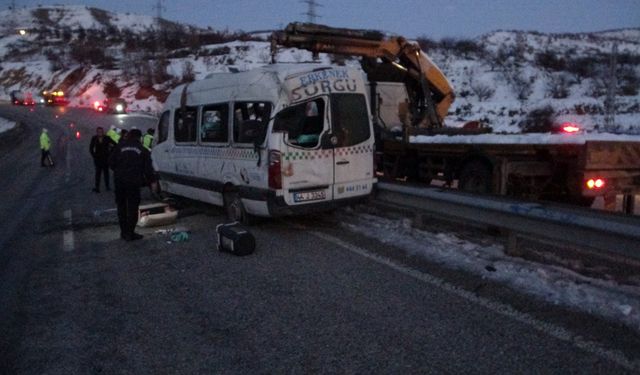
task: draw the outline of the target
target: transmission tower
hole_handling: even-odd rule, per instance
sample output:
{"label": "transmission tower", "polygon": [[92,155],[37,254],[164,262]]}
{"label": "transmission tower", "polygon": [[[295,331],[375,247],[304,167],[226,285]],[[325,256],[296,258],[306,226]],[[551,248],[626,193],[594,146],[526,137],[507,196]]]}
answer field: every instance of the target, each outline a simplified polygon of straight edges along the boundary
{"label": "transmission tower", "polygon": [[317,10],[318,7],[322,7],[323,6],[316,1],[317,0],[301,0],[302,3],[306,3],[308,6],[307,12],[306,12],[302,14],[307,16],[307,21],[310,23],[316,23],[317,19],[322,17],[318,15]]}
{"label": "transmission tower", "polygon": [[166,10],[163,4],[163,0],[157,0],[155,5],[151,8],[156,11],[156,19],[158,34],[157,43],[157,47],[158,53],[162,56],[164,56],[164,43],[165,33],[163,24],[162,19],[162,14],[163,10]]}
{"label": "transmission tower", "polygon": [[615,130],[615,113],[616,109],[615,107],[617,84],[616,70],[617,66],[617,59],[618,47],[615,42],[612,47],[612,50],[610,58],[609,77],[605,102],[605,128],[607,131],[611,131]]}
{"label": "transmission tower", "polygon": [[12,0],[10,3],[9,8],[11,12],[11,15],[9,21],[8,19],[7,28],[7,34],[15,33],[16,31],[16,23],[17,13],[16,4],[15,0]]}

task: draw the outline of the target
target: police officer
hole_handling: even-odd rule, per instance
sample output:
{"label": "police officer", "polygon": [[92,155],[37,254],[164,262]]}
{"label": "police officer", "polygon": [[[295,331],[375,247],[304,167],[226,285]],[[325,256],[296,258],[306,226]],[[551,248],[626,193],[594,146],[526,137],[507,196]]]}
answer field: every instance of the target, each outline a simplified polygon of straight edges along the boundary
{"label": "police officer", "polygon": [[127,139],[116,145],[109,158],[109,165],[114,172],[115,188],[115,196],[121,233],[121,238],[127,241],[140,240],[143,236],[134,232],[138,219],[138,211],[140,200],[140,188],[146,184],[151,184],[152,191],[157,189],[149,151],[140,144],[141,131],[133,128],[128,134]]}
{"label": "police officer", "polygon": [[120,136],[116,130],[116,127],[113,125],[111,125],[110,129],[107,131],[106,135],[110,138],[111,138],[113,142],[117,144],[120,138]]}
{"label": "police officer", "polygon": [[41,152],[41,166],[45,168],[45,160],[48,160],[50,166],[52,167],[54,164],[50,154],[51,142],[50,138],[48,134],[48,130],[45,128],[43,128],[39,139]]}
{"label": "police officer", "polygon": [[149,128],[143,138],[143,142],[142,142],[144,147],[151,151],[152,146],[154,138],[154,134],[155,130],[153,128]]}
{"label": "police officer", "polygon": [[93,136],[90,143],[90,152],[93,158],[95,167],[95,185],[93,192],[100,193],[100,183],[101,175],[104,175],[104,178],[106,190],[110,190],[110,184],[108,162],[110,153],[115,145],[112,139],[104,134],[104,129],[101,127],[97,127],[96,131],[96,135]]}

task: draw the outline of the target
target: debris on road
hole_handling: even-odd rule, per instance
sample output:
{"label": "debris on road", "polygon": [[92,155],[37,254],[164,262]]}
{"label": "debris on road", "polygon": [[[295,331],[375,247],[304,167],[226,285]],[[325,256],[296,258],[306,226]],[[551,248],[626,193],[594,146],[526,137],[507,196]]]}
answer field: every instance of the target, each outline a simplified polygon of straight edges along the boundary
{"label": "debris on road", "polygon": [[172,242],[185,242],[189,240],[190,236],[189,237],[189,232],[185,231],[178,231],[180,232],[175,232],[171,234],[171,238],[170,236]]}
{"label": "debris on road", "polygon": [[240,256],[251,255],[255,249],[255,237],[249,232],[247,228],[241,225],[237,222],[232,222],[234,223],[220,224],[216,227],[216,231],[218,239],[218,250],[222,252],[228,252]]}
{"label": "debris on road", "polygon": [[139,207],[139,219],[137,225],[140,227],[149,227],[173,224],[177,220],[178,211],[172,208],[166,203],[156,203],[145,205]]}

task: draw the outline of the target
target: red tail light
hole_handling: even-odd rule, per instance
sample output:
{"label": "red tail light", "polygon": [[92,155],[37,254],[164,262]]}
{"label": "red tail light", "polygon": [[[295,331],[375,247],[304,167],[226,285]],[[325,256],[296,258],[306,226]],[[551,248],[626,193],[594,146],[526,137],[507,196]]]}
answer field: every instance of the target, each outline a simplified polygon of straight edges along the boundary
{"label": "red tail light", "polygon": [[564,122],[561,127],[563,132],[568,133],[576,133],[580,131],[581,130],[579,126],[577,124],[569,122]]}
{"label": "red tail light", "polygon": [[76,139],[80,139],[81,136],[80,131],[76,131],[76,135],[75,133]]}
{"label": "red tail light", "polygon": [[606,185],[605,180],[600,178],[595,178],[597,179],[591,179],[587,180],[586,184],[587,188],[591,190],[596,189],[601,189]]}
{"label": "red tail light", "polygon": [[269,153],[268,157],[269,161],[268,170],[268,183],[270,188],[275,189],[282,189],[282,183],[281,160],[281,153],[276,150],[269,150]]}

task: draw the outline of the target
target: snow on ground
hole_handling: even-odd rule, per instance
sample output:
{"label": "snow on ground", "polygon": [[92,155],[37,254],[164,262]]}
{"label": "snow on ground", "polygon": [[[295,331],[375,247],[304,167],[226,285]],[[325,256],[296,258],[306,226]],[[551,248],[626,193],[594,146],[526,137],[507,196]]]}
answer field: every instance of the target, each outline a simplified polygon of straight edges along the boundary
{"label": "snow on ground", "polygon": [[423,135],[413,136],[409,139],[411,143],[455,144],[583,144],[588,141],[613,141],[640,142],[640,136],[636,135],[632,135],[601,133],[569,134],[532,133],[526,134],[492,134],[470,135],[459,135],[455,136],[441,135],[429,136]]}
{"label": "snow on ground", "polygon": [[2,133],[8,131],[12,129],[16,126],[16,123],[7,119],[1,118],[0,116],[0,133]]}
{"label": "snow on ground", "polygon": [[361,213],[343,213],[350,216],[342,225],[353,231],[403,249],[411,256],[419,256],[451,268],[464,270],[507,285],[514,289],[557,305],[561,305],[623,323],[640,333],[640,286],[620,285],[615,282],[586,277],[561,267],[540,264],[506,255],[502,245],[482,245],[458,238],[455,234],[445,233],[435,233],[413,228],[409,219],[395,220]]}

